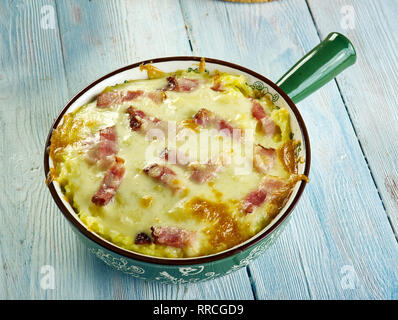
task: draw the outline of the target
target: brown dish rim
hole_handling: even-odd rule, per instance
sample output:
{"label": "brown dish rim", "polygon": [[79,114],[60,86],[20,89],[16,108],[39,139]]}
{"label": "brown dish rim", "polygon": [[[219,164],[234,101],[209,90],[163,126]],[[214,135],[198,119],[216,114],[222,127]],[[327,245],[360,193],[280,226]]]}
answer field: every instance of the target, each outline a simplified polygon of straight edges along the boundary
{"label": "brown dish rim", "polygon": [[[253,236],[253,238],[237,246],[215,254],[190,258],[164,258],[140,254],[120,247],[112,243],[105,240],[95,233],[88,230],[71,214],[69,210],[64,204],[54,186],[53,182],[48,183],[48,187],[52,196],[58,207],[66,218],[85,236],[99,245],[115,253],[130,259],[161,265],[191,265],[207,263],[217,261],[232,256],[248,249],[261,241],[275,231],[290,214],[293,210],[301,196],[306,185],[306,181],[301,181],[298,191],[287,209],[271,227],[259,236]],[[189,56],[173,56],[146,60],[120,68],[102,77],[88,85],[71,99],[63,109],[54,122],[50,130],[45,144],[44,161],[44,166],[45,176],[47,177],[49,173],[49,149],[53,130],[57,127],[65,113],[75,101],[93,87],[108,78],[122,72],[139,67],[141,64],[167,62],[172,61],[200,61],[203,57]],[[273,82],[267,78],[251,70],[236,64],[221,60],[204,57],[206,62],[222,65],[244,72],[266,83],[277,91],[286,101],[293,112],[299,124],[303,136],[305,147],[305,162],[304,175],[309,176],[311,158],[310,143],[308,133],[303,119],[298,109],[291,99]]]}

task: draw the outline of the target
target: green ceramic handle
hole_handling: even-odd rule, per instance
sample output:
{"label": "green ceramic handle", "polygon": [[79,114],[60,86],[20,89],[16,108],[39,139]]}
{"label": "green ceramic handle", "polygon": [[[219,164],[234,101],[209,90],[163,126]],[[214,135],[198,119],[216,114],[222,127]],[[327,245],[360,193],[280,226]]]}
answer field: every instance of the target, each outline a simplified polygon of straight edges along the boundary
{"label": "green ceramic handle", "polygon": [[328,35],[326,39],[308,53],[289,70],[276,84],[296,103],[302,100],[317,90],[336,76],[345,69],[355,63],[356,59],[356,52],[351,42],[346,37],[339,33],[333,32]]}

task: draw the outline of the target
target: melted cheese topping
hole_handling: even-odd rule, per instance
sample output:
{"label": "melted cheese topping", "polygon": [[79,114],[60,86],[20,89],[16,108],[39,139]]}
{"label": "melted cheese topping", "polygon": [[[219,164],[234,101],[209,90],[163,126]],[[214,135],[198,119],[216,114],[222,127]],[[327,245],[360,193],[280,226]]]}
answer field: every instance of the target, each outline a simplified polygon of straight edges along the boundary
{"label": "melted cheese topping", "polygon": [[[276,177],[282,181],[292,181],[292,177],[297,177],[296,152],[297,141],[291,140],[289,113],[286,109],[277,107],[265,96],[246,84],[245,77],[228,74],[201,72],[197,70],[181,71],[168,75],[151,70],[151,79],[130,81],[104,90],[121,92],[142,90],[144,94],[130,101],[121,101],[108,107],[98,107],[94,101],[65,116],[62,123],[53,133],[50,153],[54,163],[54,178],[59,184],[67,199],[90,230],[126,249],[149,255],[165,257],[189,257],[206,255],[222,251],[243,242],[263,229],[280,210],[295,184],[301,178],[295,179],[283,191],[279,190],[249,214],[242,209],[242,203],[250,192],[257,189],[266,176]],[[125,173],[115,194],[108,204],[100,206],[93,203],[92,198],[103,182],[107,169],[97,163],[88,160],[91,146],[99,144],[99,131],[115,125],[117,137],[117,157],[124,160]],[[248,146],[252,149],[252,144],[234,140],[214,129],[205,136],[209,144],[199,144],[203,131],[192,118],[202,108],[209,110],[235,128],[240,128],[249,133],[248,141],[276,150],[275,164],[264,174],[252,168],[253,157],[236,157]],[[175,148],[189,155],[201,154],[210,161],[222,161],[222,167],[212,178],[202,184],[194,181],[190,178],[191,171],[186,167],[168,163],[159,157],[166,147]],[[150,139],[142,132],[132,130],[127,110],[130,106],[158,119],[175,123],[178,128],[184,127],[189,139],[178,135],[175,143],[162,138]],[[182,247],[158,243],[151,232],[152,226],[174,227],[195,232],[194,240]],[[183,192],[175,192],[166,185],[148,176],[142,170],[154,163],[160,163],[175,171],[178,185],[183,187]],[[272,136],[262,133],[259,122],[252,114],[253,101],[259,102],[278,129]],[[198,88],[183,92],[167,90],[169,76],[198,80]],[[161,102],[152,100],[147,93],[163,90],[165,94]],[[153,241],[143,244],[136,244],[136,236],[144,233]],[[222,85],[219,91],[211,89],[218,82]],[[225,164],[225,158],[232,159]]]}

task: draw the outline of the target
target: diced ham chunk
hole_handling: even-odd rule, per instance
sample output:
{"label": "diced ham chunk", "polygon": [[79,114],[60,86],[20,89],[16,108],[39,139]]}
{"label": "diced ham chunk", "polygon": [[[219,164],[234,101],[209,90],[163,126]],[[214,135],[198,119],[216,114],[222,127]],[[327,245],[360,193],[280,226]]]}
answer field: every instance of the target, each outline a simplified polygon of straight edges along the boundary
{"label": "diced ham chunk", "polygon": [[124,94],[122,94],[122,102],[132,101],[133,100],[139,97],[143,96],[144,92],[141,90],[137,90],[135,91],[128,91]]}
{"label": "diced ham chunk", "polygon": [[109,167],[114,161],[114,157],[117,152],[117,134],[115,126],[111,126],[100,130],[99,133],[99,139],[93,136],[88,139],[83,143],[87,150],[86,155],[86,161],[90,164],[94,164],[99,163],[100,167],[104,169]]}
{"label": "diced ham chunk", "polygon": [[260,207],[266,200],[267,197],[277,191],[281,188],[285,186],[286,182],[283,181],[276,178],[267,177],[260,185],[257,189],[251,192],[247,195],[243,201],[242,206],[242,210],[246,213],[252,213],[256,207]]}
{"label": "diced ham chunk", "polygon": [[251,213],[253,212],[255,207],[257,207],[261,206],[264,202],[266,198],[267,194],[265,190],[260,189],[252,191],[252,192],[247,195],[243,202],[242,207],[245,213]]}
{"label": "diced ham chunk", "polygon": [[213,122],[215,119],[215,118],[214,114],[210,111],[204,108],[202,108],[195,114],[193,118],[197,124],[202,126],[206,126]]}
{"label": "diced ham chunk", "polygon": [[145,93],[141,90],[138,90],[134,91],[129,91],[125,92],[121,91],[110,91],[104,92],[98,95],[97,101],[97,105],[96,106],[100,108],[104,108],[109,107],[116,104],[120,104],[124,102],[131,101],[143,95]]}
{"label": "diced ham chunk", "polygon": [[108,127],[104,129],[100,130],[100,141],[98,147],[97,157],[101,168],[107,168],[115,161],[114,158],[117,152],[117,134],[115,126],[111,126],[113,127]]}
{"label": "diced ham chunk", "polygon": [[115,157],[115,161],[113,165],[109,168],[104,177],[101,185],[98,191],[93,195],[92,200],[94,204],[99,206],[103,206],[107,205],[116,193],[119,187],[125,172],[124,160],[118,157]]}
{"label": "diced ham chunk", "polygon": [[275,162],[276,157],[276,153],[275,149],[271,148],[266,148],[258,144],[254,146],[253,161],[253,165],[256,170],[261,173],[266,174],[273,166]]}
{"label": "diced ham chunk", "polygon": [[149,92],[145,95],[149,98],[154,102],[157,104],[159,104],[163,102],[166,98],[167,97],[165,92],[160,90],[156,90],[158,91]]}
{"label": "diced ham chunk", "polygon": [[157,244],[165,245],[177,248],[182,248],[191,245],[195,238],[195,232],[180,228],[167,226],[151,226],[152,234],[153,239],[154,237],[154,242]]}
{"label": "diced ham chunk", "polygon": [[257,119],[257,120],[261,120],[262,118],[266,117],[266,114],[263,108],[260,103],[256,102],[257,101],[252,101],[252,113],[253,117]]}
{"label": "diced ham chunk", "polygon": [[177,78],[174,76],[167,78],[168,84],[165,90],[180,92],[189,92],[195,90],[199,85],[199,80],[195,79],[183,78]]}
{"label": "diced ham chunk", "polygon": [[143,121],[143,120],[147,118],[146,114],[142,111],[130,106],[127,110],[128,115],[129,113],[130,121],[130,126],[133,131],[137,131],[141,128]]}
{"label": "diced ham chunk", "polygon": [[155,117],[148,116],[146,113],[132,106],[127,109],[130,119],[130,126],[133,131],[139,131],[144,134],[153,129],[157,129],[162,130],[163,134],[167,134],[168,128],[168,121],[163,121]]}
{"label": "diced ham chunk", "polygon": [[222,165],[217,163],[212,163],[210,162],[206,164],[194,164],[189,168],[193,171],[190,177],[191,180],[197,183],[202,184],[210,180],[217,175],[218,172],[222,169]]}
{"label": "diced ham chunk", "polygon": [[171,164],[175,164],[183,168],[187,168],[191,162],[191,159],[187,155],[180,151],[166,148],[161,152],[160,157],[161,158],[165,160],[169,163]]}
{"label": "diced ham chunk", "polygon": [[167,161],[172,164],[175,164],[183,168],[191,171],[190,180],[200,184],[207,182],[215,176],[222,169],[223,165],[219,163],[214,163],[210,161],[205,164],[193,163],[188,156],[177,150],[170,150],[166,148],[160,155],[161,158]]}
{"label": "diced ham chunk", "polygon": [[257,119],[261,124],[262,130],[264,134],[268,136],[272,136],[276,133],[277,129],[277,127],[264,110],[260,103],[256,101],[252,100],[252,113],[253,117]]}
{"label": "diced ham chunk", "polygon": [[97,163],[99,158],[98,157],[99,139],[94,135],[93,135],[81,142],[81,144],[84,148],[86,152],[85,157],[86,162],[91,165],[93,165]]}
{"label": "diced ham chunk", "polygon": [[195,123],[203,127],[214,127],[228,137],[232,137],[237,139],[241,138],[243,134],[243,130],[234,126],[224,119],[220,118],[208,109],[202,108],[193,116]]}
{"label": "diced ham chunk", "polygon": [[242,133],[241,133],[240,129],[235,128],[225,120],[221,119],[216,119],[217,127],[217,129],[221,131],[226,133],[226,135],[232,137],[235,129],[238,133],[238,137],[240,137]]}
{"label": "diced ham chunk", "polygon": [[104,159],[109,156],[115,155],[117,152],[117,142],[116,144],[117,136],[115,126],[111,126],[113,127],[108,127],[104,129],[100,130],[100,141],[98,151],[98,155],[99,159]]}
{"label": "diced ham chunk", "polygon": [[120,95],[119,92],[113,91],[107,91],[109,92],[104,92],[99,95],[98,95],[96,107],[103,108],[108,107],[113,104],[119,103],[120,99]]}
{"label": "diced ham chunk", "polygon": [[180,182],[177,178],[177,176],[175,172],[171,169],[163,165],[160,165],[155,163],[144,168],[143,170],[146,175],[150,177],[168,187],[174,192],[180,191],[181,190],[181,186]]}

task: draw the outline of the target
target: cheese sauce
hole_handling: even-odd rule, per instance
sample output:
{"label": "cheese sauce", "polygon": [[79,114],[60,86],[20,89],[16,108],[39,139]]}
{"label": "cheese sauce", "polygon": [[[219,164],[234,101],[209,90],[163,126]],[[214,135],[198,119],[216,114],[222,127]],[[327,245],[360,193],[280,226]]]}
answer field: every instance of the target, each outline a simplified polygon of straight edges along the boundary
{"label": "cheese sauce", "polygon": [[[244,76],[190,69],[168,75],[151,68],[148,80],[134,80],[108,88],[92,102],[67,115],[53,133],[50,154],[54,162],[53,179],[59,183],[64,194],[81,219],[90,230],[126,249],[149,255],[165,257],[190,257],[206,255],[222,251],[243,242],[263,229],[279,211],[288,197],[296,182],[306,178],[297,174],[296,148],[299,142],[291,139],[289,112],[284,107],[276,107],[270,100],[247,84]],[[181,153],[187,163],[179,163]],[[173,161],[172,154],[177,155],[177,162]]]}

